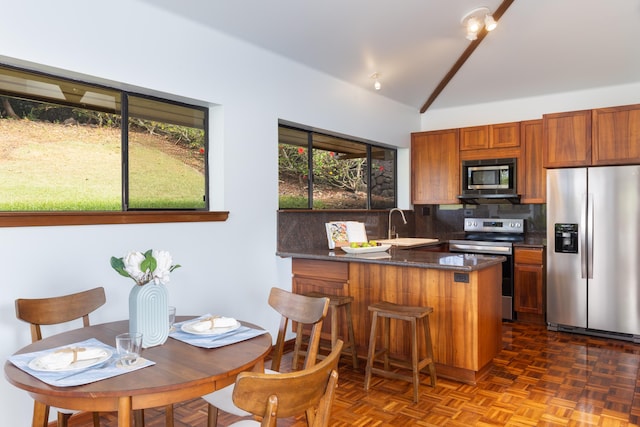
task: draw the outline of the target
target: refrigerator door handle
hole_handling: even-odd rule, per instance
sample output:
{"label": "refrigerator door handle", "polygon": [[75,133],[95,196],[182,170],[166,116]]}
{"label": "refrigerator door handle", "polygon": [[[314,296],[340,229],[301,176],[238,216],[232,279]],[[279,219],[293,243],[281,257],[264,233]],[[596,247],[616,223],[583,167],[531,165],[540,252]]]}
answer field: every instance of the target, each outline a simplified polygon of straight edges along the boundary
{"label": "refrigerator door handle", "polygon": [[581,203],[581,212],[579,228],[580,254],[581,276],[582,279],[586,279],[588,274],[587,259],[587,229],[588,213],[588,209],[587,205],[588,201],[587,194],[583,192]]}
{"label": "refrigerator door handle", "polygon": [[587,194],[587,252],[586,254],[587,258],[587,279],[593,279],[593,269],[594,247],[594,216],[594,209],[593,194]]}

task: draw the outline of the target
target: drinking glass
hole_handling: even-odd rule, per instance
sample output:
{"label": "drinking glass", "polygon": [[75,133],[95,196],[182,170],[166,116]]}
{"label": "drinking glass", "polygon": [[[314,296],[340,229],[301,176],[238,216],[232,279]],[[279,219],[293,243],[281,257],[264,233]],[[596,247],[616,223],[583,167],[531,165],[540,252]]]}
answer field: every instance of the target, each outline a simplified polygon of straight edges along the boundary
{"label": "drinking glass", "polygon": [[176,307],[174,306],[170,306],[169,305],[168,310],[169,332],[170,331],[171,332],[175,329],[174,327],[176,312]]}
{"label": "drinking glass", "polygon": [[142,344],[142,333],[124,333],[116,336],[116,347],[119,358],[119,363],[124,366],[130,366],[136,363],[140,356]]}

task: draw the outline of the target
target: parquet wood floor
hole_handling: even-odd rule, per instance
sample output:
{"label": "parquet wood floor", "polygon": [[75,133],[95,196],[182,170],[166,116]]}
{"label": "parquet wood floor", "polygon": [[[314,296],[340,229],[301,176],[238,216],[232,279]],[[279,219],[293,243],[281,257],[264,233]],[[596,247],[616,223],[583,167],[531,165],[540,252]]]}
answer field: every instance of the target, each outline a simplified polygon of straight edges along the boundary
{"label": "parquet wood floor", "polygon": [[[429,377],[424,375],[420,391],[420,401],[415,405],[412,400],[412,386],[407,382],[373,377],[369,393],[363,390],[364,362],[358,371],[354,371],[346,357],[340,365],[337,396],[332,413],[332,426],[531,426],[635,426],[640,422],[640,345],[624,341],[549,331],[543,326],[506,322],[503,326],[503,349],[494,361],[494,366],[486,377],[476,385],[467,385],[440,378],[435,389],[430,387]],[[206,426],[206,407],[201,398],[175,406],[175,426]],[[164,410],[145,410],[146,427],[164,426]],[[117,426],[114,414],[103,414],[102,427]],[[303,418],[283,421],[282,426],[301,427],[306,425]],[[236,419],[221,412],[219,426],[226,426]],[[81,416],[75,423],[72,418],[70,426],[92,427],[89,418],[84,423]]]}

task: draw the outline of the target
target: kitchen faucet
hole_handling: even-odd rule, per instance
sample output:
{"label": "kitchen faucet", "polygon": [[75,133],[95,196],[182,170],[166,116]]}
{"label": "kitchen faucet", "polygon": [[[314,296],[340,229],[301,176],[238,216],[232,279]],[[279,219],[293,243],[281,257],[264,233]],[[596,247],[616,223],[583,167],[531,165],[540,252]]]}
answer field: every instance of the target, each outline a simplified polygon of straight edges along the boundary
{"label": "kitchen faucet", "polygon": [[402,210],[398,208],[393,208],[389,211],[388,224],[388,239],[392,239],[392,227],[391,220],[392,214],[395,210],[396,211],[400,212],[404,224],[408,224],[404,214]]}

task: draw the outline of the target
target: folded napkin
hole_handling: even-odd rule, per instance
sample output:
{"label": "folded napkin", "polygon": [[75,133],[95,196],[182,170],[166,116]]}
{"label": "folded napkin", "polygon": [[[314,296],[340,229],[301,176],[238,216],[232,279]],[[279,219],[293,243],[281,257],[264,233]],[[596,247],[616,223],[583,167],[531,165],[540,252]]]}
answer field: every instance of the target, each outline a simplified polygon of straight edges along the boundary
{"label": "folded napkin", "polygon": [[63,369],[76,362],[86,360],[99,359],[108,355],[107,351],[101,348],[68,347],[47,354],[39,359],[39,366],[44,369],[51,370],[58,370]]}
{"label": "folded napkin", "polygon": [[228,317],[214,316],[210,316],[201,319],[198,321],[190,325],[191,328],[197,332],[202,332],[210,330],[216,328],[221,328],[232,327],[237,325],[237,320],[233,318]]}

